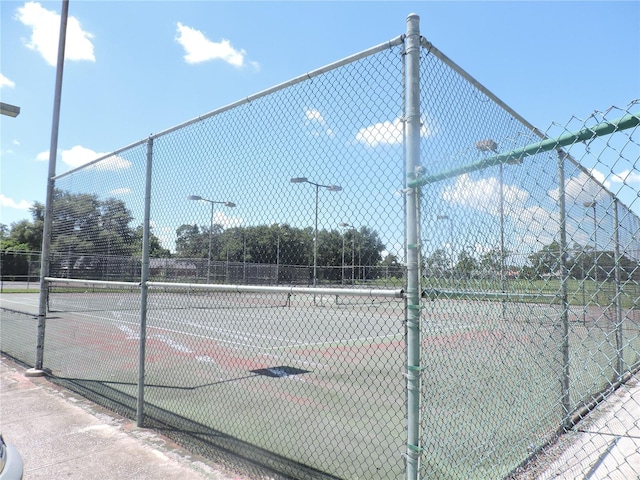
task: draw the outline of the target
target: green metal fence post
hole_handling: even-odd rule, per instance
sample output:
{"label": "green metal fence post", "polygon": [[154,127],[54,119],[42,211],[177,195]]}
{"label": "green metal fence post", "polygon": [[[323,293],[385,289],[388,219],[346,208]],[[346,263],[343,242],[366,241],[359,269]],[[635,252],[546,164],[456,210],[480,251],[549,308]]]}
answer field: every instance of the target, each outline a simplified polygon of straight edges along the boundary
{"label": "green metal fence post", "polygon": [[[406,253],[407,265],[406,307],[407,341],[407,458],[406,479],[417,480],[419,473],[421,449],[420,442],[421,350],[420,315],[420,243],[418,226],[419,222],[419,197],[420,187],[408,189],[407,196],[406,227],[407,237]],[[405,58],[406,72],[405,82],[406,106],[405,118],[406,138],[406,167],[407,181],[415,180],[420,157],[420,131],[421,125],[419,71],[420,49],[419,15],[411,14],[407,18],[407,28]]]}
{"label": "green metal fence post", "polygon": [[150,215],[151,188],[152,176],[153,150],[153,138],[149,137],[147,144],[146,177],[145,186],[142,256],[141,281],[140,329],[139,340],[138,390],[137,401],[136,422],[138,427],[142,427],[144,422],[144,392],[145,366],[147,305],[149,269]]}

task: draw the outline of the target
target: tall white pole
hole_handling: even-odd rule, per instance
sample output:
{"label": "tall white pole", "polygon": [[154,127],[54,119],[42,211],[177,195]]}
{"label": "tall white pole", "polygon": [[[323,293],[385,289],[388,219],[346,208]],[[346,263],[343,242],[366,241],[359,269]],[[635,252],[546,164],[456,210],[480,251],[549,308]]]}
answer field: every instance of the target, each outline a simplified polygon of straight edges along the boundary
{"label": "tall white pole", "polygon": [[40,284],[38,318],[36,355],[35,368],[27,373],[34,375],[40,375],[44,373],[43,368],[44,346],[48,290],[45,278],[49,276],[50,264],[50,255],[53,202],[55,183],[56,162],[58,139],[61,97],[68,13],[68,0],[63,0],[62,5],[59,36],[53,113],[49,155],[48,171],[45,206],[45,212],[41,258]]}

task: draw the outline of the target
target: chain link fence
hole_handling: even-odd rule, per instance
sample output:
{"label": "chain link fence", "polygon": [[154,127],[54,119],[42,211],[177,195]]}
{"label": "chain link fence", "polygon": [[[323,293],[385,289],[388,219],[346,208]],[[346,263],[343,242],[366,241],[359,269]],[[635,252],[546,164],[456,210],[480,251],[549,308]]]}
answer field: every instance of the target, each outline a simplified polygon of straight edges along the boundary
{"label": "chain link fence", "polygon": [[0,250],[0,292],[13,289],[32,289],[36,290],[39,288],[40,272],[40,252],[36,252],[17,250],[10,248]]}
{"label": "chain link fence", "polygon": [[[640,136],[637,127],[620,129],[621,121],[638,113],[638,102],[551,127],[544,134],[534,129],[461,72],[426,41],[421,76],[430,79],[423,92],[422,107],[433,116],[430,129],[441,133],[421,140],[420,187],[423,307],[422,325],[422,478],[536,478],[544,473],[544,457],[561,433],[571,430],[584,415],[640,366],[640,227],[638,195]],[[639,457],[629,457],[619,471],[640,473]],[[610,128],[610,135],[599,137],[596,132],[603,127]],[[584,475],[596,460],[584,459]]]}
{"label": "chain link fence", "polygon": [[162,133],[56,178],[48,308],[55,319],[47,321],[44,363],[58,377],[80,386],[83,392],[129,415],[143,415],[145,425],[172,430],[193,448],[230,450],[287,476],[298,478],[397,478],[403,476],[405,435],[404,267],[403,137],[402,110],[403,47],[400,37],[336,67],[314,73]]}
{"label": "chain link fence", "polygon": [[[56,381],[222,462],[221,452],[233,452],[256,477],[379,479],[403,478],[503,478],[528,469],[560,434],[573,428],[578,415],[637,370],[640,361],[639,316],[640,244],[637,189],[639,135],[636,126],[522,155],[544,138],[559,138],[628,114],[637,119],[638,104],[539,132],[410,28],[406,35],[164,131],[55,178],[44,362]],[[6,316],[3,308],[1,350],[26,362],[35,345],[18,347],[20,337],[35,341],[34,317]]]}

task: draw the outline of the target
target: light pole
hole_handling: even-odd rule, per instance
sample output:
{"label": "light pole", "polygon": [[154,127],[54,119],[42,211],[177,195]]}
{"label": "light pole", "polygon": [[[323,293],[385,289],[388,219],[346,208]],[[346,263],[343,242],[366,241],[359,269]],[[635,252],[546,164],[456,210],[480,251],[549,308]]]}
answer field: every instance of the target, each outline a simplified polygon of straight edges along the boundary
{"label": "light pole", "polygon": [[454,259],[453,236],[453,222],[450,216],[448,215],[437,215],[436,219],[439,220],[445,220],[449,222],[449,244],[451,251],[451,264],[450,266],[453,271],[454,265]]}
{"label": "light pole", "polygon": [[211,205],[210,222],[209,234],[208,251],[207,276],[207,283],[210,279],[211,256],[212,238],[213,221],[214,211],[214,204],[221,204],[231,208],[237,207],[235,203],[228,201],[215,201],[208,199],[202,197],[197,195],[188,195],[187,200],[207,202]]}
{"label": "light pole", "polygon": [[[499,162],[499,199],[500,221],[500,274],[502,293],[506,293],[505,259],[504,232],[504,189],[503,166],[503,162]],[[493,152],[494,154],[498,154],[498,145],[493,139],[487,139],[476,142],[476,148],[482,152]],[[521,164],[523,160],[521,158],[507,160],[506,163],[512,165]]]}
{"label": "light pole", "polygon": [[[355,267],[354,263],[355,257],[355,227],[345,222],[342,222],[338,225],[344,229],[348,228],[354,231],[352,238],[352,284],[356,283],[355,282],[354,271]],[[342,241],[342,284],[344,284],[345,258],[345,236],[346,230],[343,230]]]}
{"label": "light pole", "polygon": [[594,271],[594,277],[595,290],[596,304],[598,304],[598,277],[597,254],[597,221],[596,210],[597,202],[594,200],[588,202],[584,202],[583,205],[586,208],[593,208],[593,219],[594,229],[593,233],[594,237],[594,261],[593,265]]}
{"label": "light pole", "polygon": [[317,253],[318,219],[318,207],[319,189],[323,188],[333,192],[338,192],[342,190],[342,186],[332,185],[324,185],[309,181],[306,177],[295,177],[290,179],[291,183],[308,183],[315,186],[315,216],[314,239],[313,262],[313,286],[317,286]]}

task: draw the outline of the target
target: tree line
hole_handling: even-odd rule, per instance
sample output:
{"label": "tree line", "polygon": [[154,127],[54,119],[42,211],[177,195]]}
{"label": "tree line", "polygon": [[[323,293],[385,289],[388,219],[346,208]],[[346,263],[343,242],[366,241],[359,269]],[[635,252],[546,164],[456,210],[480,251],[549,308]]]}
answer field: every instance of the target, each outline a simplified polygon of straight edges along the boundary
{"label": "tree line", "polygon": [[[456,277],[461,278],[486,277],[515,276],[534,280],[549,277],[559,277],[561,273],[561,246],[556,240],[527,256],[529,263],[525,265],[515,265],[505,263],[511,254],[506,251],[502,253],[498,247],[479,255],[475,255],[464,249],[455,256],[443,249],[437,249],[425,258],[424,264],[428,276]],[[596,250],[591,246],[574,243],[565,251],[565,266],[569,277],[579,280],[594,279],[602,281],[615,279],[616,258],[614,251]],[[640,280],[640,264],[626,255],[620,255],[618,262],[621,281],[632,279]]]}
{"label": "tree line", "polygon": [[[323,267],[341,267],[324,276],[338,277],[344,274],[343,268],[350,268],[348,274],[359,279],[371,279],[376,275],[373,267],[384,266],[394,276],[402,277],[403,269],[394,255],[383,255],[385,247],[377,232],[367,226],[341,230],[319,230],[315,240],[312,227],[300,228],[279,224],[226,228],[218,223],[208,226],[184,224],[176,229],[175,252],[165,248],[157,236],[151,230],[149,255],[153,258],[206,259],[212,262],[216,261],[307,266],[313,263],[314,240],[317,244],[317,265]],[[122,270],[133,276],[137,274],[129,259],[142,257],[143,225],[133,225],[134,218],[122,200],[111,198],[101,200],[95,195],[55,190],[54,197],[51,247],[53,268],[66,271],[66,276],[74,269],[108,272],[113,276]],[[30,209],[32,219],[19,221],[10,226],[0,225],[0,247],[3,252],[36,252],[41,250],[45,208],[43,204],[36,202]],[[6,260],[3,264],[5,275],[9,266]]]}
{"label": "tree line", "polygon": [[[236,262],[279,265],[312,266],[315,240],[317,245],[317,266],[325,269],[324,276],[334,280],[344,275],[362,280],[376,279],[380,267],[384,267],[386,276],[404,277],[404,268],[395,255],[385,253],[386,247],[375,230],[368,227],[319,230],[315,239],[313,227],[300,228],[279,224],[224,228],[222,224],[204,225],[182,224],[176,231],[175,251],[171,252],[151,230],[149,257],[204,259],[213,262]],[[135,225],[133,216],[122,200],[111,198],[101,200],[95,195],[56,190],[54,194],[52,241],[53,262],[66,271],[79,268],[110,271],[113,276],[125,270],[135,277],[139,267],[130,267],[132,258],[142,258],[143,225]],[[516,275],[532,279],[557,275],[560,270],[561,247],[554,241],[528,256],[529,265],[506,265],[509,253],[496,248],[479,255],[463,250],[454,258],[453,253],[439,248],[423,259],[427,276],[458,276],[464,278],[486,275]],[[0,248],[3,254],[3,275],[21,266],[12,264],[7,255],[12,252],[37,252],[41,250],[45,208],[43,204],[36,201],[30,209],[32,219],[13,223],[10,227],[0,224]],[[615,252],[594,250],[591,246],[574,243],[565,251],[565,264],[570,276],[577,279],[597,278],[601,280],[615,278]],[[640,277],[640,269],[637,261],[623,254],[618,261],[623,280]]]}

